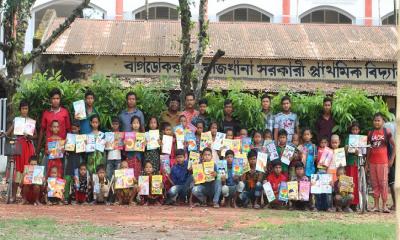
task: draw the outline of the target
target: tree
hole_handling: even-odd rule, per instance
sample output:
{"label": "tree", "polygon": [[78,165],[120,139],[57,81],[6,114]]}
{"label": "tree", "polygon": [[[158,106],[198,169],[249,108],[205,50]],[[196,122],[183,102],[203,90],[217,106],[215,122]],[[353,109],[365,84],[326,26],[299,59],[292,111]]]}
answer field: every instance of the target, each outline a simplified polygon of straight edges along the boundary
{"label": "tree", "polygon": [[4,42],[0,44],[0,49],[4,54],[6,62],[6,72],[0,73],[0,85],[6,90],[7,98],[10,100],[7,109],[9,113],[12,113],[11,102],[12,97],[16,92],[23,69],[34,59],[41,55],[57,38],[61,34],[67,29],[76,18],[82,16],[82,10],[88,7],[90,0],[84,0],[80,5],[75,8],[70,16],[66,18],[64,22],[57,27],[48,38],[30,52],[24,54],[25,38],[28,26],[28,22],[31,17],[30,11],[36,0],[0,0],[0,10],[2,14],[2,21],[1,21],[4,31]]}
{"label": "tree", "polygon": [[181,89],[181,96],[182,102],[186,93],[193,91],[198,100],[203,95],[207,88],[208,84],[208,79],[212,68],[221,57],[225,55],[224,51],[220,49],[217,50],[207,68],[203,70],[203,62],[204,54],[208,46],[209,41],[208,28],[209,24],[208,15],[208,0],[200,0],[199,7],[199,16],[197,25],[198,29],[197,42],[198,40],[196,53],[193,52],[190,45],[191,43],[191,30],[195,25],[191,20],[191,13],[190,8],[191,0],[179,0],[179,7],[181,19],[181,42],[182,46],[181,67],[180,85]]}

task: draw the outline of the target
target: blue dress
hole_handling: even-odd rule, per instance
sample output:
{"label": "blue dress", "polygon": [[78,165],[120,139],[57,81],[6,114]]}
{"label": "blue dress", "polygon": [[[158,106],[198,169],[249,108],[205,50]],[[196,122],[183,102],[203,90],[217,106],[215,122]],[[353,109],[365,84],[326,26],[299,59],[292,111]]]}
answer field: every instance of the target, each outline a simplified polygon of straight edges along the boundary
{"label": "blue dress", "polygon": [[305,143],[303,146],[304,150],[308,151],[307,152],[306,162],[305,167],[305,175],[308,177],[315,173],[316,170],[314,161],[316,153],[316,149],[314,144],[310,143]]}

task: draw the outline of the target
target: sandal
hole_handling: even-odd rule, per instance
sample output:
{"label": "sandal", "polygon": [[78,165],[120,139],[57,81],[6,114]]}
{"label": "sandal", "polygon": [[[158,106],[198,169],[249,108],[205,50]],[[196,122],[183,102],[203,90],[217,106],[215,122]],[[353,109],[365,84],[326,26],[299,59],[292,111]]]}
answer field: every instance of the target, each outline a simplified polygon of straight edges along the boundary
{"label": "sandal", "polygon": [[379,208],[374,208],[369,211],[373,212],[380,212]]}
{"label": "sandal", "polygon": [[385,208],[381,211],[384,213],[390,213],[390,210],[387,208]]}

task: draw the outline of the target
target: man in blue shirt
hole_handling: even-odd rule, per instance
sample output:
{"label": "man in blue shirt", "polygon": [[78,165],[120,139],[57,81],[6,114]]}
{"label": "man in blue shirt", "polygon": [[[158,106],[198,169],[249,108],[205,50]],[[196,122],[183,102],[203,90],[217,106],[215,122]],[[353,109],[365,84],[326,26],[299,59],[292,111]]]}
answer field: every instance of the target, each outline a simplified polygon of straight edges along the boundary
{"label": "man in blue shirt", "polygon": [[99,116],[99,114],[97,110],[96,110],[94,106],[95,96],[93,92],[89,88],[85,93],[85,99],[86,119],[79,120],[80,129],[80,133],[83,134],[90,134],[92,131],[92,129],[90,125],[90,120],[91,116],[95,115]]}
{"label": "man in blue shirt", "polygon": [[121,131],[126,132],[131,132],[132,130],[131,120],[133,116],[137,116],[140,118],[141,126],[141,130],[144,131],[144,116],[141,110],[137,109],[136,105],[137,97],[136,99],[136,94],[132,92],[128,92],[126,95],[127,109],[122,111],[119,115],[119,117],[121,124]]}

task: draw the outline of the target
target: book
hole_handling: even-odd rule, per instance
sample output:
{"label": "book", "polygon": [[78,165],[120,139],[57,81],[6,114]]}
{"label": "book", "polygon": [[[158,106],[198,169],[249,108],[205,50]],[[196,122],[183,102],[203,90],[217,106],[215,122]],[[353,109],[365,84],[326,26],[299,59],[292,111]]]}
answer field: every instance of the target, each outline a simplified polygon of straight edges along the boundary
{"label": "book", "polygon": [[48,143],[48,154],[49,152],[48,158],[49,160],[54,159],[63,158],[63,152],[64,144],[64,140],[61,140],[57,141],[53,141]]}
{"label": "book", "polygon": [[267,151],[267,152],[269,155],[270,161],[272,161],[278,159],[279,159],[279,155],[277,151],[276,146],[274,142],[270,142],[266,145]]}
{"label": "book", "polygon": [[241,148],[243,153],[247,153],[250,152],[251,148],[250,147],[252,143],[252,139],[249,137],[245,137],[241,139]]}
{"label": "book", "polygon": [[13,134],[16,135],[24,135],[25,123],[25,118],[19,117],[15,117],[14,120],[14,125]]}
{"label": "book", "polygon": [[193,177],[195,185],[196,184],[200,184],[205,182],[205,176],[204,172],[203,165],[199,163],[196,163],[192,165],[193,173]]}
{"label": "book", "polygon": [[263,184],[263,188],[268,200],[268,202],[273,202],[276,198],[274,192],[270,183],[268,182],[267,182]]}
{"label": "book", "polygon": [[342,192],[347,193],[353,193],[353,177],[350,177],[345,175],[341,175],[340,177],[339,175],[339,192],[342,193]]}
{"label": "book", "polygon": [[330,174],[312,174],[311,177],[311,187],[310,187],[312,195],[313,194],[321,194],[325,193],[329,194],[332,193],[332,187],[330,184],[332,180],[332,175]]}
{"label": "book", "polygon": [[243,173],[246,173],[250,171],[251,170],[250,165],[248,161],[247,157],[242,158],[243,160]]}
{"label": "book", "polygon": [[79,120],[82,120],[87,118],[86,113],[86,109],[84,100],[81,100],[73,102],[74,114],[75,118]]}
{"label": "book", "polygon": [[243,173],[243,158],[236,158],[236,156],[233,160],[232,164],[233,174],[237,176],[241,176]]}
{"label": "book", "polygon": [[139,152],[144,152],[145,150],[146,144],[145,133],[139,132],[138,131],[135,135],[135,142],[133,150]]}
{"label": "book", "polygon": [[92,176],[93,186],[93,193],[95,194],[99,194],[101,190],[100,187],[101,189],[100,185],[99,178],[97,174],[93,174]]}
{"label": "book", "polygon": [[172,136],[164,135],[163,134],[162,143],[162,153],[167,154],[169,154],[170,156],[172,149],[173,142],[173,138]]}
{"label": "book", "polygon": [[259,152],[258,151],[257,156],[256,171],[262,172],[265,173],[265,169],[267,165],[268,158],[268,154],[267,153]]}
{"label": "book", "polygon": [[205,132],[201,133],[200,146],[200,151],[202,151],[206,148],[211,148],[212,142],[212,138],[211,131],[207,131],[209,132]]}
{"label": "book", "polygon": [[281,158],[281,162],[287,165],[290,165],[291,158],[293,157],[295,151],[295,147],[288,145],[287,144],[282,154]]}
{"label": "book", "polygon": [[81,153],[86,151],[86,141],[87,135],[75,135],[76,153]]}
{"label": "book", "polygon": [[32,119],[28,118],[27,118],[25,122],[24,131],[23,129],[24,134],[28,135],[33,136],[36,128],[36,121]]}
{"label": "book", "polygon": [[176,138],[177,149],[184,149],[184,143],[185,131],[182,125],[179,125],[175,127],[174,131]]}
{"label": "book", "polygon": [[125,169],[121,169],[115,170],[115,174],[114,172],[115,178],[115,189],[123,189],[130,188],[134,187],[134,169],[132,168],[129,168]]}
{"label": "book", "polygon": [[125,145],[124,142],[125,133],[123,132],[114,132],[114,150],[123,150]]}
{"label": "book", "polygon": [[337,169],[339,167],[342,166],[346,166],[346,156],[345,149],[343,148],[333,149],[333,160]]}
{"label": "book", "polygon": [[163,193],[162,189],[163,191],[162,175],[152,175],[151,178],[151,194],[154,195],[162,195]]}
{"label": "book", "polygon": [[147,150],[154,150],[159,148],[160,147],[159,142],[160,138],[160,134],[159,130],[148,130],[150,131],[146,132],[146,144]]}
{"label": "book", "polygon": [[195,134],[191,132],[189,132],[185,134],[185,142],[187,143],[187,147],[189,152],[192,151],[197,151],[197,147],[196,138]]}
{"label": "book", "polygon": [[200,161],[200,153],[194,152],[190,152],[189,154],[188,169],[190,169],[191,168],[193,164],[198,164]]}
{"label": "book", "polygon": [[232,139],[225,139],[227,138],[223,139],[222,145],[220,149],[221,151],[221,156],[225,157],[225,154],[227,150],[231,150],[232,149],[233,141]]}
{"label": "book", "polygon": [[44,166],[40,166],[36,165],[37,166],[29,165],[25,165],[24,168],[24,175],[23,184],[31,185],[32,184],[42,185],[43,184],[44,174]]}
{"label": "book", "polygon": [[210,182],[215,180],[215,177],[211,176],[211,173],[214,172],[214,162],[212,161],[208,162],[203,162],[204,173],[205,175],[205,180],[206,182]]}
{"label": "book", "polygon": [[94,134],[87,134],[86,137],[86,152],[91,153],[89,152],[93,152],[95,151],[96,143],[96,138]]}
{"label": "book", "polygon": [[64,179],[58,178],[49,177],[47,181],[48,183],[48,197],[52,197],[56,198],[63,199],[65,185],[66,181]]}
{"label": "book", "polygon": [[218,150],[216,151],[221,150],[221,148],[223,145],[223,140],[225,139],[226,135],[225,133],[217,132],[216,135],[215,139],[212,145],[212,149],[216,150]]}
{"label": "book", "polygon": [[227,164],[227,160],[221,160],[217,162],[217,179],[220,180],[221,180],[222,175],[223,176],[227,177],[227,170],[228,172]]}
{"label": "book", "polygon": [[125,132],[124,135],[124,147],[125,151],[134,151],[135,146],[135,142],[136,134],[135,132]]}
{"label": "book", "polygon": [[235,153],[235,155],[241,152],[241,139],[233,139],[232,142],[231,150]]}
{"label": "book", "polygon": [[318,162],[318,165],[325,167],[329,167],[332,161],[333,157],[333,150],[328,147],[325,147]]}
{"label": "book", "polygon": [[298,188],[299,190],[298,183],[297,181],[289,181],[291,182],[287,182],[288,192],[288,199],[291,200],[299,200],[299,195]]}
{"label": "book", "polygon": [[170,163],[170,156],[168,155],[160,155],[160,169],[162,173],[170,174],[171,170]]}
{"label": "book", "polygon": [[76,135],[75,134],[67,133],[65,147],[65,151],[69,151],[71,152],[75,151],[76,137]]}
{"label": "book", "polygon": [[114,132],[105,132],[105,150],[114,150],[115,144],[115,137]]}
{"label": "book", "polygon": [[350,134],[349,137],[349,151],[350,153],[350,149],[363,148],[367,147],[368,137],[364,135],[356,135]]}
{"label": "book", "polygon": [[149,185],[149,176],[139,176],[139,180],[138,183],[140,191],[139,190],[139,195],[149,195],[150,186]]}
{"label": "book", "polygon": [[281,182],[279,186],[279,191],[278,200],[280,201],[287,202],[289,200],[288,197],[288,187],[287,182]]}
{"label": "book", "polygon": [[100,132],[97,137],[96,135],[95,150],[97,151],[104,152],[105,148],[105,144],[106,142],[104,138],[105,134],[101,132]]}
{"label": "book", "polygon": [[308,181],[300,181],[299,184],[299,200],[304,201],[309,201],[310,189],[310,182]]}

